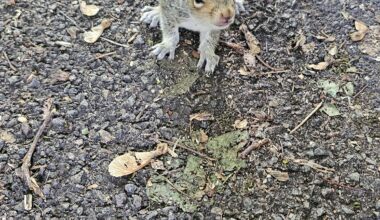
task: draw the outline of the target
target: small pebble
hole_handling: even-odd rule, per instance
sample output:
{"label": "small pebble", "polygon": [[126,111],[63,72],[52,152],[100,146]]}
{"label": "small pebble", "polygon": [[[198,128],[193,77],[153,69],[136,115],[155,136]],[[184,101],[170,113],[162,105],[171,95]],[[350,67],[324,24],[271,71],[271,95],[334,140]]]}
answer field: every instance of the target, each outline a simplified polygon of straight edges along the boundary
{"label": "small pebble", "polygon": [[353,181],[355,182],[359,182],[360,180],[360,174],[356,172],[354,173],[352,173],[348,175],[348,178]]}

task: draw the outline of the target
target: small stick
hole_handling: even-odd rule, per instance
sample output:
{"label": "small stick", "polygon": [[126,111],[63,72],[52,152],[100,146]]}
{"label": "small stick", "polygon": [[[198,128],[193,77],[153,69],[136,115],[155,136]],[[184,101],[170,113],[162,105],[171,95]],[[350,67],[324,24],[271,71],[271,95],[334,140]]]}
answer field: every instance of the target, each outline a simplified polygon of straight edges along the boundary
{"label": "small stick", "polygon": [[267,63],[258,55],[256,55],[256,58],[266,67],[272,70],[273,71],[283,71],[280,69],[278,69],[271,66]]}
{"label": "small stick", "polygon": [[336,171],[332,168],[325,167],[312,161],[310,161],[303,159],[298,159],[290,158],[293,162],[298,164],[301,165],[308,166],[313,169],[319,172],[325,173],[329,173],[334,172]]}
{"label": "small stick", "polygon": [[86,62],[86,63],[90,63],[91,62],[105,57],[108,56],[115,54],[116,54],[116,51],[112,52],[111,52],[99,55],[100,56],[94,56],[96,57],[87,61]]}
{"label": "small stick", "polygon": [[116,51],[112,51],[114,52],[111,52],[103,54],[100,55],[95,57],[95,59],[100,59],[105,57],[108,56],[115,54],[116,54]]}
{"label": "small stick", "polygon": [[207,159],[211,161],[216,161],[216,159],[210,157],[204,154],[193,149],[183,145],[176,143],[166,140],[162,139],[158,139],[158,141],[164,142],[170,144],[174,144],[172,145],[177,144],[175,145],[181,148],[191,152],[198,155],[199,156]]}
{"label": "small stick", "polygon": [[100,39],[101,39],[115,45],[120,46],[125,48],[129,48],[129,46],[124,44],[119,43],[104,37],[100,37]]}
{"label": "small stick", "polygon": [[334,181],[335,180],[330,180],[326,178],[323,178],[324,181],[329,184],[333,186],[344,188],[351,190],[356,190],[358,189],[347,185],[345,185],[344,184]]}
{"label": "small stick", "polygon": [[229,47],[233,49],[240,54],[244,54],[244,52],[245,48],[239,44],[234,43],[230,42],[222,41],[220,42],[222,43]]}
{"label": "small stick", "polygon": [[[79,26],[77,22],[74,19],[67,15],[63,12],[59,10],[58,11],[58,12],[68,19],[68,20],[81,30],[84,32],[86,31],[86,30]],[[127,48],[129,48],[129,46],[127,45],[122,44],[109,39],[104,37],[100,37],[100,39],[101,39],[115,45]]]}
{"label": "small stick", "polygon": [[24,155],[23,162],[21,168],[22,174],[21,172],[22,177],[25,181],[30,190],[34,191],[36,194],[43,198],[45,198],[45,197],[43,193],[35,179],[31,176],[30,170],[31,164],[31,160],[34,152],[37,146],[37,144],[41,136],[51,119],[52,118],[53,110],[51,110],[52,104],[52,99],[50,98],[45,102],[44,109],[44,115],[43,113],[44,120],[42,124],[39,128],[29,149],[25,156]]}
{"label": "small stick", "polygon": [[271,141],[267,138],[264,139],[256,143],[252,144],[248,147],[241,153],[239,154],[240,158],[244,158],[252,151],[256,149],[258,149],[264,145],[268,144]]}
{"label": "small stick", "polygon": [[320,109],[323,104],[323,100],[322,102],[318,104],[312,112],[308,115],[307,115],[305,119],[291,131],[290,132],[291,135],[293,133],[302,126],[312,115]]}
{"label": "small stick", "polygon": [[368,87],[368,84],[367,84],[352,98],[355,99]]}
{"label": "small stick", "polygon": [[258,75],[267,75],[281,73],[286,73],[291,71],[289,70],[277,70],[273,71],[264,72],[257,74]]}
{"label": "small stick", "polygon": [[78,24],[74,19],[67,15],[63,12],[59,10],[56,10],[65,17],[72,23],[81,30],[85,32],[85,29],[84,29],[78,25]]}
{"label": "small stick", "polygon": [[138,35],[138,33],[133,34],[128,40],[127,43],[131,43],[135,40]]}
{"label": "small stick", "polygon": [[9,65],[12,70],[17,71],[17,70],[10,61],[5,51],[3,51],[3,54]]}

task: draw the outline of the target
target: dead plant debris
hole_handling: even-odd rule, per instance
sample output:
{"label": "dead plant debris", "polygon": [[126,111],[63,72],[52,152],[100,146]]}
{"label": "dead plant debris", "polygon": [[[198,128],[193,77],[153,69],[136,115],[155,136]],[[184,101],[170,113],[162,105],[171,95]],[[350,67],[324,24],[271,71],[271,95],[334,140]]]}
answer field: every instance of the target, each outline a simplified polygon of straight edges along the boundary
{"label": "dead plant debris", "polygon": [[35,178],[31,176],[31,172],[30,171],[32,156],[37,146],[37,144],[44,131],[51,119],[54,111],[56,111],[52,108],[53,102],[53,101],[50,97],[45,103],[43,111],[43,120],[44,120],[42,124],[38,130],[30,147],[23,159],[21,170],[22,171],[21,175],[24,180],[29,188],[31,190],[42,198],[45,199],[45,197],[37,182]]}
{"label": "dead plant debris", "polygon": [[84,41],[88,43],[95,43],[99,38],[102,35],[103,31],[111,26],[111,20],[107,19],[103,19],[101,22],[101,24],[92,28],[91,27],[91,31],[88,31],[83,34],[84,38]]}
{"label": "dead plant debris", "polygon": [[81,1],[80,4],[80,10],[84,15],[89,16],[94,16],[99,12],[100,8],[98,6],[94,5],[86,5],[88,4],[84,1]]}
{"label": "dead plant debris", "polygon": [[276,170],[274,170],[270,168],[269,167],[266,171],[272,176],[279,181],[284,182],[288,181],[289,179],[289,174],[287,172],[283,172]]}
{"label": "dead plant debris", "polygon": [[152,159],[167,153],[168,151],[168,145],[165,143],[160,143],[162,144],[158,144],[156,150],[155,150],[148,152],[130,152],[117,157],[110,162],[108,169],[108,170],[111,176],[119,177],[131,174],[141,169],[150,163],[151,163]]}

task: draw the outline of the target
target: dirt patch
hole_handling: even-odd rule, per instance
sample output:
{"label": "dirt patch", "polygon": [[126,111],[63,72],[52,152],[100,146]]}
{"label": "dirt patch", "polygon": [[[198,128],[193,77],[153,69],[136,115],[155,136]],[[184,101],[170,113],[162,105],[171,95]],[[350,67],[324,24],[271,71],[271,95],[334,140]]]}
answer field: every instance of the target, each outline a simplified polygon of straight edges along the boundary
{"label": "dirt patch", "polygon": [[[368,32],[362,42],[352,42],[349,35],[355,31],[354,21],[359,20],[376,30],[380,5],[379,1],[250,1],[245,4],[247,9],[230,29],[222,33],[222,41],[235,42],[247,48],[244,36],[238,28],[244,22],[260,43],[262,59],[273,67],[288,69],[288,72],[264,74],[269,69],[258,62],[253,75],[241,75],[239,71],[244,64],[243,56],[224,44],[218,47],[217,54],[221,56],[221,61],[215,73],[208,76],[201,72],[184,91],[164,98],[161,92],[176,85],[188,73],[195,73],[196,58],[191,57],[198,44],[198,35],[181,29],[181,40],[175,61],[157,62],[148,56],[149,47],[160,40],[160,32],[139,23],[140,11],[146,4],[155,5],[156,1],[97,1],[87,2],[102,7],[96,16],[88,17],[81,15],[78,1],[14,1],[0,5],[0,110],[0,216],[7,219],[17,219],[27,216],[39,218],[105,218],[112,217],[134,219],[181,219],[200,218],[215,219],[223,217],[238,219],[270,218],[275,219],[376,219],[380,217],[380,157],[380,89],[379,64],[375,49],[368,52],[368,44],[376,40],[376,36]],[[184,171],[190,154],[178,149],[179,156],[163,172],[146,168],[129,177],[113,179],[107,172],[108,164],[114,157],[130,150],[141,151],[154,149],[156,137],[170,140],[190,136],[189,115],[199,112],[210,112],[216,120],[193,122],[191,129],[202,129],[211,138],[234,130],[234,121],[247,119],[249,136],[253,142],[267,137],[272,143],[251,153],[245,161],[246,166],[235,173],[224,183],[223,190],[195,201],[196,211],[187,214],[177,205],[166,202],[149,201],[145,187],[152,175]],[[31,193],[16,174],[36,132],[42,122],[43,103],[50,97],[54,99],[55,114],[33,157],[32,173],[47,199],[45,201],[32,193],[32,207],[30,211],[24,209],[24,196],[29,202]],[[105,18],[112,19],[112,25],[101,35],[120,45],[100,39],[94,44],[84,43],[82,29],[89,30]],[[319,110],[293,134],[288,134],[322,101],[339,109],[339,115],[333,117]],[[294,162],[298,158],[310,161],[336,171],[325,173]],[[333,95],[320,86],[321,80],[336,85]],[[329,66],[321,70],[313,70],[307,66],[329,61]],[[275,171],[290,178],[286,181],[279,181],[271,175]],[[305,47],[295,47],[302,34]],[[327,58],[335,46],[332,63]],[[202,165],[206,173],[212,166]],[[110,138],[104,141],[105,132]]]}

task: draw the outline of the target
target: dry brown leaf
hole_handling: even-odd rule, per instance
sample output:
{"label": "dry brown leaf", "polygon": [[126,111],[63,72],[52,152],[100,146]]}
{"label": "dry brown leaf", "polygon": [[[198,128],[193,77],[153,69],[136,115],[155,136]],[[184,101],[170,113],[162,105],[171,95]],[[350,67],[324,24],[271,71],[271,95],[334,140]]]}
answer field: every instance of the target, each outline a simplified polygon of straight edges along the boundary
{"label": "dry brown leaf", "polygon": [[270,168],[269,167],[266,171],[272,176],[278,180],[278,181],[285,182],[289,180],[289,176],[287,172],[283,172],[275,170],[273,170]]}
{"label": "dry brown leaf", "polygon": [[91,31],[88,31],[83,34],[84,38],[84,41],[88,43],[92,43],[96,42],[106,28],[110,27],[111,23],[112,22],[108,19],[103,19],[100,25],[96,26],[91,29]]}
{"label": "dry brown leaf", "polygon": [[156,150],[148,152],[130,152],[123,155],[117,157],[113,160],[110,162],[108,170],[111,176],[119,177],[131,174],[141,169],[147,165],[156,157],[167,153],[168,151],[168,145],[164,143],[159,143],[161,144],[157,144],[157,146]]}
{"label": "dry brown leaf", "polygon": [[247,128],[248,123],[247,119],[242,119],[244,120],[236,120],[233,125],[234,128],[239,129],[243,129]]}
{"label": "dry brown leaf", "polygon": [[338,47],[335,45],[329,49],[328,53],[332,56],[334,56],[338,54]]}
{"label": "dry brown leaf", "polygon": [[350,36],[351,40],[355,42],[363,40],[364,36],[365,38],[366,33],[364,32],[356,31],[358,32],[354,32],[350,34]]}
{"label": "dry brown leaf", "polygon": [[199,136],[199,142],[202,143],[206,143],[208,140],[208,135],[202,130],[201,129]]}
{"label": "dry brown leaf", "polygon": [[367,54],[372,57],[376,59],[379,59],[380,57],[380,25],[375,25],[377,26],[370,26],[366,38],[359,44],[359,48],[361,52]]}
{"label": "dry brown leaf", "polygon": [[360,21],[355,21],[355,27],[357,31],[362,32],[366,32],[368,31],[368,27],[367,26],[364,22]]}
{"label": "dry brown leaf", "polygon": [[250,49],[250,52],[255,55],[259,54],[261,52],[260,43],[254,35],[249,31],[247,26],[244,24],[243,23],[240,27],[240,30],[244,33],[245,37],[245,38]]}
{"label": "dry brown leaf", "polygon": [[4,141],[6,143],[7,143],[11,144],[15,142],[16,140],[13,134],[9,132],[4,130],[5,131],[0,131],[0,139]]}
{"label": "dry brown leaf", "polygon": [[239,74],[243,76],[247,76],[251,75],[251,72],[246,70],[244,67],[241,67],[239,70]]}
{"label": "dry brown leaf", "polygon": [[361,21],[355,21],[355,27],[357,31],[350,34],[350,36],[351,40],[355,42],[363,40],[363,39],[367,33],[369,29],[365,23]]}
{"label": "dry brown leaf", "polygon": [[190,121],[197,120],[197,121],[201,121],[214,120],[214,119],[213,115],[207,112],[201,112],[203,113],[199,113],[191,114],[190,117]]}
{"label": "dry brown leaf", "polygon": [[316,70],[323,70],[328,69],[326,68],[330,65],[329,64],[328,62],[321,62],[317,64],[314,64],[308,65],[308,69],[309,68]]}
{"label": "dry brown leaf", "polygon": [[86,5],[88,4],[84,1],[81,1],[80,4],[80,10],[84,15],[89,16],[93,16],[97,14],[99,12],[100,8],[98,6],[94,5]]}
{"label": "dry brown leaf", "polygon": [[301,46],[302,51],[306,54],[310,54],[315,50],[316,46],[317,45],[313,42],[307,44],[305,44]]}
{"label": "dry brown leaf", "polygon": [[247,52],[245,52],[243,58],[244,58],[244,62],[247,68],[250,69],[254,69],[256,66],[256,56],[251,53]]}

